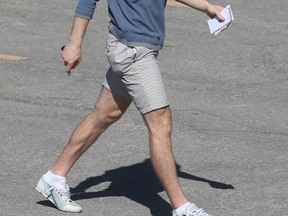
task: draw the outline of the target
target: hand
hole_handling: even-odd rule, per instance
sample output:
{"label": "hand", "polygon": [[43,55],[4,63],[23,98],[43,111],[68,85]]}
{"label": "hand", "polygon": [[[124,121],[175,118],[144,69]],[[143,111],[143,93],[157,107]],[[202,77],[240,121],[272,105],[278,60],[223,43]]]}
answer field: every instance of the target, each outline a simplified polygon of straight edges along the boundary
{"label": "hand", "polygon": [[[208,7],[207,8],[206,13],[210,18],[214,18],[212,17],[217,16],[218,19],[222,21],[226,20],[225,19],[225,17],[221,15],[221,12],[224,8],[220,6],[211,4],[210,3]],[[226,30],[228,27],[228,25],[224,26],[221,30],[222,31]]]}
{"label": "hand", "polygon": [[69,76],[72,70],[73,69],[81,62],[82,58],[82,54],[81,47],[78,45],[70,43],[68,43],[68,45],[61,48],[62,52],[62,59],[64,60],[64,64],[66,67],[65,69],[68,75]]}

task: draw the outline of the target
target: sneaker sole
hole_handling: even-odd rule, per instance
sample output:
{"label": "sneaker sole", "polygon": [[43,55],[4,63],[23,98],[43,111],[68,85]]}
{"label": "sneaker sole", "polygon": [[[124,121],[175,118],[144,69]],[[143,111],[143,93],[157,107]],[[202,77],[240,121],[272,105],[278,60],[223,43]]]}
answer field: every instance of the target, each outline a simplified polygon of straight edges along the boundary
{"label": "sneaker sole", "polygon": [[81,213],[82,212],[82,208],[80,211],[68,211],[60,209],[59,209],[55,203],[52,198],[48,197],[40,188],[36,187],[36,189],[38,192],[52,203],[53,203],[56,208],[60,211],[72,213]]}

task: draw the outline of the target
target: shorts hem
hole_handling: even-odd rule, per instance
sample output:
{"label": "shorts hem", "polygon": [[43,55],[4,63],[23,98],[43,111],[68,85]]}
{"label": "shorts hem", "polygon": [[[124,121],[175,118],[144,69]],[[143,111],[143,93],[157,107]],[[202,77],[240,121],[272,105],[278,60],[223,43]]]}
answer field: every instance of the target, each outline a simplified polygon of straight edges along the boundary
{"label": "shorts hem", "polygon": [[122,92],[112,91],[111,89],[107,83],[103,82],[102,85],[105,89],[109,91],[113,94],[115,94],[119,95],[128,99],[130,99],[132,98],[126,95],[121,93]]}
{"label": "shorts hem", "polygon": [[139,112],[143,115],[156,110],[169,106],[169,102],[166,100],[164,101],[156,103],[158,104],[149,105],[143,108],[144,109],[138,108]]}

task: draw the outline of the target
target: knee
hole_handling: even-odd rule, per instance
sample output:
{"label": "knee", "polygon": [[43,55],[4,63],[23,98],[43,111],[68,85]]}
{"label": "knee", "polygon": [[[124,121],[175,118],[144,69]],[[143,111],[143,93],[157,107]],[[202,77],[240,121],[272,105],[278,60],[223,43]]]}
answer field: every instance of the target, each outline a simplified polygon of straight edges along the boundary
{"label": "knee", "polygon": [[103,108],[96,106],[95,106],[92,112],[94,114],[95,118],[99,124],[105,126],[103,127],[107,127],[113,123],[120,119],[123,113],[119,110],[110,111],[104,110],[101,109]]}
{"label": "knee", "polygon": [[168,109],[165,109],[159,110],[154,113],[149,114],[149,115],[146,119],[145,117],[146,123],[146,124],[151,135],[154,136],[170,137],[171,136],[172,128],[172,119],[170,109],[166,108]]}
{"label": "knee", "polygon": [[171,123],[170,119],[164,118],[166,119],[159,119],[159,120],[154,129],[151,130],[153,134],[158,134],[162,136],[169,137],[171,136],[172,130],[172,121]]}

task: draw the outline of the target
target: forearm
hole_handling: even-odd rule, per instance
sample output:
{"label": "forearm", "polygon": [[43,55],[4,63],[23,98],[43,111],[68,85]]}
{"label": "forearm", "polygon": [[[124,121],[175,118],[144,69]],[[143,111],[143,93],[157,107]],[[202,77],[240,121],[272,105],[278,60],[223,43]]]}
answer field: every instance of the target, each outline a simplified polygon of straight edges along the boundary
{"label": "forearm", "polygon": [[218,5],[213,4],[209,2],[206,0],[175,0],[182,3],[190,7],[201,11],[206,13],[209,17],[212,17],[216,16],[221,20],[225,20],[225,19],[221,14],[222,9],[223,11],[223,7]]}
{"label": "forearm", "polygon": [[85,34],[89,21],[89,20],[77,17],[74,17],[73,25],[72,28],[69,40],[69,43],[74,45],[79,46],[81,47]]}
{"label": "forearm", "polygon": [[83,41],[86,30],[89,22],[92,18],[96,7],[96,4],[98,0],[79,0],[78,4],[75,11],[75,15],[74,19],[71,33],[70,37],[69,42],[76,45],[81,46]]}
{"label": "forearm", "polygon": [[210,3],[206,0],[175,0],[190,7],[201,11],[204,12],[205,12],[209,9],[207,8],[212,4]]}

